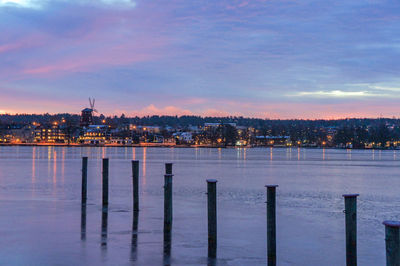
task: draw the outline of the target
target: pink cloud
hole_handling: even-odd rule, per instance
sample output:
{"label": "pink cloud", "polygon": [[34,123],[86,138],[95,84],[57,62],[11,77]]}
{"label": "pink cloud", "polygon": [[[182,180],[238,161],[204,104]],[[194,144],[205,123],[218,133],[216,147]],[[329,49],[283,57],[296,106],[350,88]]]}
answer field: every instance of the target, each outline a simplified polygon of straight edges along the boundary
{"label": "pink cloud", "polygon": [[125,113],[125,115],[132,116],[138,116],[157,115],[169,115],[173,116],[176,115],[180,116],[185,115],[193,115],[193,112],[187,109],[185,109],[175,106],[170,105],[170,106],[161,107],[157,107],[153,104],[151,104],[141,109],[132,111],[133,110],[128,110],[124,112],[122,111],[118,111],[118,113]]}
{"label": "pink cloud", "polygon": [[108,66],[123,65],[146,61],[153,60],[159,56],[155,53],[150,52],[152,49],[164,45],[163,40],[158,40],[160,41],[149,44],[145,41],[146,45],[142,44],[139,40],[137,43],[133,43],[117,46],[94,47],[84,53],[80,53],[58,58],[51,63],[45,62],[40,62],[35,64],[31,64],[31,66],[23,70],[23,74],[38,75],[61,73],[72,71],[93,70]]}
{"label": "pink cloud", "polygon": [[233,115],[228,112],[222,110],[214,109],[208,109],[203,112],[202,113],[203,116],[219,117],[223,117]]}

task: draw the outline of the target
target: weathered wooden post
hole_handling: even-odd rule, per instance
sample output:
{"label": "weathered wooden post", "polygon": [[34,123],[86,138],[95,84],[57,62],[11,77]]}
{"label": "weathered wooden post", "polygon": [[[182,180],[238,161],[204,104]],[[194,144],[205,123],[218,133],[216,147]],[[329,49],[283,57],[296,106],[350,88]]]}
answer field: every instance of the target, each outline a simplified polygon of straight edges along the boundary
{"label": "weathered wooden post", "polygon": [[164,177],[165,184],[164,185],[164,233],[169,232],[171,231],[172,227],[173,214],[172,193],[172,179],[173,175],[171,174],[165,174]]}
{"label": "weathered wooden post", "polygon": [[170,259],[171,253],[171,236],[173,212],[172,195],[172,176],[173,178],[172,169],[172,163],[165,163],[165,174],[164,197],[164,228],[163,251],[163,265],[171,265]]}
{"label": "weathered wooden post", "polygon": [[102,177],[102,202],[103,208],[108,206],[108,186],[109,168],[109,159],[107,158],[103,158],[103,162]]}
{"label": "weathered wooden post", "polygon": [[389,266],[400,266],[400,233],[399,235],[400,222],[398,221],[384,221],[383,223],[385,226],[385,230],[386,252],[386,265]]}
{"label": "weathered wooden post", "polygon": [[216,258],[217,254],[217,205],[216,186],[217,180],[213,179],[207,179],[207,189],[208,211],[208,257],[211,258]]}
{"label": "weathered wooden post", "polygon": [[168,266],[166,265],[171,265],[171,231],[164,231],[163,249],[163,265]]}
{"label": "weathered wooden post", "polygon": [[82,180],[81,203],[82,205],[86,204],[87,200],[87,173],[88,161],[88,157],[82,157]]}
{"label": "weathered wooden post", "polygon": [[165,174],[172,174],[172,169],[173,163],[165,163]]}
{"label": "weathered wooden post", "polygon": [[278,187],[278,185],[266,185],[267,191],[267,250],[268,262],[268,266],[275,266],[276,264],[276,187]]}
{"label": "weathered wooden post", "polygon": [[107,241],[108,223],[108,207],[104,207],[102,210],[101,230],[101,246],[105,246],[107,245]]}
{"label": "weathered wooden post", "polygon": [[139,212],[135,211],[133,213],[132,230],[131,249],[131,261],[136,261],[137,259],[137,250],[138,232],[138,228]]}
{"label": "weathered wooden post", "polygon": [[346,239],[346,266],[357,266],[357,198],[360,194],[344,194],[343,196],[345,200],[345,217]]}
{"label": "weathered wooden post", "polygon": [[139,211],[139,161],[135,160],[133,160],[132,163],[132,173],[133,181],[132,179],[133,185],[133,209],[135,212]]}

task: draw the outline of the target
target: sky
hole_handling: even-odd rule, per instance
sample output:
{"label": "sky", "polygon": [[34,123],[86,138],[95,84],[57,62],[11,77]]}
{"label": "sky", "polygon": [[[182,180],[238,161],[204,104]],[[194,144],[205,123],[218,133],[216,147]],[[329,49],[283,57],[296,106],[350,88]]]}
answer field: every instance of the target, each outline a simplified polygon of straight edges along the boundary
{"label": "sky", "polygon": [[105,115],[188,115],[217,116],[238,115],[250,117],[281,119],[299,118],[314,119],[321,118],[330,119],[350,117],[400,117],[400,2],[396,0],[248,0],[12,0],[0,0],[0,113],[78,113],[89,104],[88,97],[96,98],[96,110]]}

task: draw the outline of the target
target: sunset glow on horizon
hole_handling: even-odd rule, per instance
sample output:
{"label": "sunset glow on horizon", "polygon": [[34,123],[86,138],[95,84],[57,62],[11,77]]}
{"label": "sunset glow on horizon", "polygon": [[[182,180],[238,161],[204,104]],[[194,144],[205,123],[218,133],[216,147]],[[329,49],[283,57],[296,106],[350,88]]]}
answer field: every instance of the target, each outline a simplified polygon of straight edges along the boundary
{"label": "sunset glow on horizon", "polygon": [[0,0],[1,29],[0,42],[0,113],[80,113],[81,109],[88,107],[88,97],[96,97],[96,108],[104,115],[122,115],[130,116],[163,115],[237,116],[279,119],[330,119],[354,117],[400,117],[398,103],[400,99],[399,65],[400,49],[396,32],[400,29],[400,3],[395,1],[313,1],[257,0],[253,1],[227,0],[211,2],[175,0],[166,2],[161,1],[91,0]]}

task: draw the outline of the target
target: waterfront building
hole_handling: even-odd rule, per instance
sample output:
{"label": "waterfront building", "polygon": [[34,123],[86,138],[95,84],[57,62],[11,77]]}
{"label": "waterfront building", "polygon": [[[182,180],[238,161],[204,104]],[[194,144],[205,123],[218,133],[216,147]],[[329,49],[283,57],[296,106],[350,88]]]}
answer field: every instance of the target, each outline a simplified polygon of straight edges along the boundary
{"label": "waterfront building", "polygon": [[193,137],[191,132],[177,132],[173,134],[174,139],[175,137],[176,143],[177,144],[192,144],[193,142]]}
{"label": "waterfront building", "polygon": [[88,127],[84,129],[83,136],[80,137],[79,141],[80,143],[94,145],[105,144],[107,139],[109,139],[109,127],[106,125],[89,125]]}
{"label": "waterfront building", "polygon": [[64,130],[60,128],[60,126],[56,124],[54,124],[50,126],[42,126],[42,125],[35,128],[34,133],[34,140],[35,142],[48,143],[65,143],[66,141],[66,136]]}

